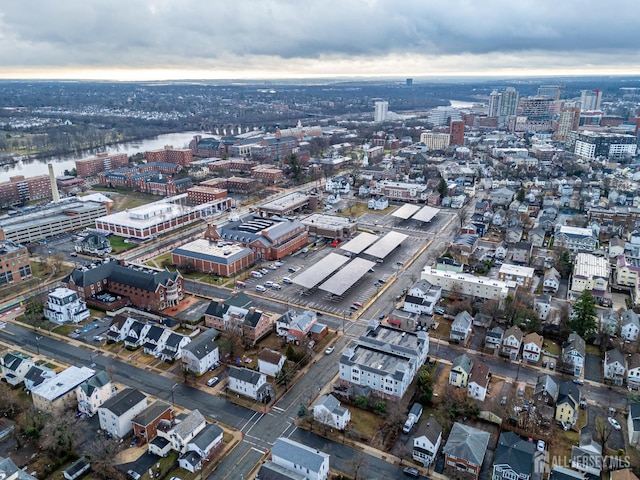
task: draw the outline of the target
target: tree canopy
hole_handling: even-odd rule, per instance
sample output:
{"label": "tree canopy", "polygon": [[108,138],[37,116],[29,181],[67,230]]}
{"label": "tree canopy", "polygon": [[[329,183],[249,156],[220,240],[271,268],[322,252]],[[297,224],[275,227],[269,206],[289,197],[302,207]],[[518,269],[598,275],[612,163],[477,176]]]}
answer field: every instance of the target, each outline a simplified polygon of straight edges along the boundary
{"label": "tree canopy", "polygon": [[597,330],[596,314],[595,305],[595,300],[591,291],[585,290],[579,296],[573,306],[573,311],[569,319],[569,328],[583,338],[585,338],[590,334]]}

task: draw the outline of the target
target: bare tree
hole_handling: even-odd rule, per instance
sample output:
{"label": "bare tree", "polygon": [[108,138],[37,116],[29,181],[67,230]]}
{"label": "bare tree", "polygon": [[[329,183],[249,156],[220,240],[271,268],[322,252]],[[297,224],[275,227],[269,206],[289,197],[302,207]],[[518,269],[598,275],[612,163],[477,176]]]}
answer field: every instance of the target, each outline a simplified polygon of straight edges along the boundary
{"label": "bare tree", "polygon": [[74,417],[69,413],[65,413],[53,417],[46,423],[41,432],[39,440],[40,447],[53,455],[64,456],[75,452],[78,446],[77,443],[81,438],[82,427]]}
{"label": "bare tree", "polygon": [[352,473],[353,471],[353,480],[358,480],[358,475],[360,471],[368,465],[368,458],[363,452],[359,451],[357,454],[352,457],[348,464]]}
{"label": "bare tree", "polygon": [[120,480],[125,478],[121,471],[116,469],[113,463],[115,457],[118,452],[119,444],[116,440],[110,439],[103,435],[93,435],[90,441],[83,444],[82,453],[90,459],[93,467],[92,471],[100,478],[106,480],[114,479],[115,480]]}

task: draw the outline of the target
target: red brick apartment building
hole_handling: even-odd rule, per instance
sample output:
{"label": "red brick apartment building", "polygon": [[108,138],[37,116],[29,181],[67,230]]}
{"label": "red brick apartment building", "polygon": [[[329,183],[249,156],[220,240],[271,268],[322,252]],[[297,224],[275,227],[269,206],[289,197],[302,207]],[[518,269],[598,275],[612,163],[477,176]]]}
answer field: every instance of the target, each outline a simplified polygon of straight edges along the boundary
{"label": "red brick apartment building", "polygon": [[11,241],[2,239],[0,242],[0,287],[7,285],[14,285],[19,283],[32,277],[29,253],[26,247]]}
{"label": "red brick apartment building", "polygon": [[[215,200],[222,199],[227,197],[227,190],[223,188],[218,188],[210,186],[204,184],[200,184],[192,187],[187,190],[187,201],[189,205],[197,205],[210,202]],[[231,199],[229,199],[229,204],[227,208],[231,208]]]}
{"label": "red brick apartment building", "polygon": [[79,296],[90,304],[92,296],[105,292],[128,298],[133,306],[150,311],[161,311],[169,307],[176,306],[184,297],[184,283],[183,278],[179,272],[171,272],[123,262],[106,260],[92,267],[85,267],[74,269],[70,275],[64,280],[68,288],[78,292]]}
{"label": "red brick apartment building", "polygon": [[101,172],[128,166],[129,162],[127,154],[123,153],[110,154],[102,153],[94,157],[79,160],[75,161],[77,177],[88,177],[96,175]]}
{"label": "red brick apartment building", "polygon": [[172,251],[172,264],[180,266],[191,265],[198,272],[208,273],[226,277],[230,277],[241,272],[254,264],[255,258],[254,252],[249,248],[230,242],[220,242],[206,238],[204,239],[197,239],[181,246]]}
{"label": "red brick apartment building", "polygon": [[464,139],[465,121],[451,121],[450,126],[450,145],[464,145]]}
{"label": "red brick apartment building", "polygon": [[263,183],[268,185],[272,185],[280,181],[284,178],[284,172],[280,169],[272,166],[264,165],[259,165],[251,169],[251,177],[259,180]]}
{"label": "red brick apartment building", "polygon": [[149,406],[142,412],[132,419],[133,431],[134,436],[138,438],[140,446],[153,440],[157,435],[158,426],[163,420],[171,424],[173,419],[171,407],[167,404],[159,400],[157,400]]}
{"label": "red brick apartment building", "polygon": [[217,172],[215,171],[225,170],[231,172],[249,172],[253,167],[257,166],[257,162],[255,162],[235,157],[231,158],[217,161],[210,163],[207,165],[211,172]]}
{"label": "red brick apartment building", "polygon": [[171,146],[165,146],[164,148],[145,152],[145,158],[149,163],[154,162],[163,162],[177,164],[184,166],[190,164],[193,160],[193,151],[190,149],[176,149]]}
{"label": "red brick apartment building", "polygon": [[7,206],[19,203],[23,203],[34,200],[46,199],[50,199],[52,195],[50,179],[48,175],[42,175],[31,177],[25,177],[23,175],[10,177],[10,181],[0,183],[0,206]]}

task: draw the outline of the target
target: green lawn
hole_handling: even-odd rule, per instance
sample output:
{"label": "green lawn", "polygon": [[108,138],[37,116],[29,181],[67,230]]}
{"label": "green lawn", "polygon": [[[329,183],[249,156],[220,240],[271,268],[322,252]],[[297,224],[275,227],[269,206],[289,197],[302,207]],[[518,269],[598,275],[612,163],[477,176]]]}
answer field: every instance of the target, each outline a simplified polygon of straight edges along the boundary
{"label": "green lawn", "polygon": [[131,249],[137,246],[135,244],[125,243],[125,238],[113,235],[108,237],[111,245],[113,254],[117,254]]}

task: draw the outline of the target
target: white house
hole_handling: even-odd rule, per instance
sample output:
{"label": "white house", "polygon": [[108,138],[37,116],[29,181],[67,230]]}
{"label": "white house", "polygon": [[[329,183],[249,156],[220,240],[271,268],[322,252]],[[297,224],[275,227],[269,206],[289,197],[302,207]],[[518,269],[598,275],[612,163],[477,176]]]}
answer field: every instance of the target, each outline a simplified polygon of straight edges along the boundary
{"label": "white house", "polygon": [[10,385],[15,386],[23,382],[25,377],[28,372],[35,364],[30,356],[18,351],[14,351],[6,354],[1,360],[2,370],[2,377]]}
{"label": "white house", "polygon": [[585,341],[578,335],[574,333],[570,333],[568,339],[562,346],[561,358],[563,363],[563,370],[570,373],[578,377],[582,375],[586,353],[586,348]]}
{"label": "white house", "polygon": [[[162,457],[166,456],[171,449],[183,455],[189,451],[188,447],[190,442],[206,427],[207,423],[203,415],[197,409],[192,411],[173,426],[167,425],[168,428],[158,428],[157,433],[157,440],[151,441],[148,446],[149,452]],[[165,419],[160,422],[166,422],[165,425],[168,423]]]}
{"label": "white house", "polygon": [[70,366],[53,377],[44,379],[41,383],[31,389],[31,397],[35,408],[53,414],[58,414],[66,409],[77,407],[77,402],[76,387],[93,376],[95,371],[87,367],[78,367],[73,365]]}
{"label": "white house", "polygon": [[523,334],[521,330],[517,325],[513,325],[505,331],[502,347],[502,354],[512,360],[517,360],[522,342]]}
{"label": "white house", "polygon": [[538,314],[539,319],[546,320],[552,307],[551,298],[550,294],[543,294],[537,296],[534,301],[534,309]]}
{"label": "white house", "polygon": [[621,314],[620,326],[620,334],[623,339],[627,341],[636,341],[640,332],[640,317],[637,313],[632,310],[627,310]]}
{"label": "white house", "polygon": [[217,424],[206,424],[199,432],[196,436],[191,439],[187,444],[187,452],[180,457],[178,461],[179,465],[192,473],[202,468],[202,461],[211,457],[216,448],[222,444],[223,438],[223,430]]}
{"label": "white house", "polygon": [[340,403],[333,395],[329,394],[327,395],[323,395],[315,404],[312,411],[314,419],[319,422],[330,426],[339,430],[344,430],[351,419],[350,410],[340,406]]}
{"label": "white house", "polygon": [[368,202],[368,208],[375,210],[383,210],[389,207],[389,203],[388,198],[384,195],[381,195],[370,198]]}
{"label": "white house", "polygon": [[420,313],[425,313],[432,315],[434,309],[441,297],[441,287],[433,285],[425,279],[421,279],[414,284],[408,291],[404,301],[403,310],[408,312],[422,314]]}
{"label": "white house", "polygon": [[483,401],[484,401],[488,392],[488,387],[490,379],[489,366],[485,363],[475,362],[472,367],[467,386],[468,397]]}
{"label": "white house", "polygon": [[633,402],[629,404],[629,411],[627,419],[627,423],[629,439],[629,444],[636,446],[640,437],[640,403]]}
{"label": "white house", "polygon": [[183,370],[195,373],[197,375],[202,375],[219,363],[219,350],[215,340],[218,333],[215,329],[209,329],[199,334],[196,338],[186,345],[180,351],[180,356]]}
{"label": "white house", "polygon": [[90,317],[90,313],[86,305],[85,301],[80,298],[77,292],[65,287],[59,287],[48,294],[46,305],[44,306],[43,313],[46,319],[57,324],[70,323],[78,323]]}
{"label": "white house", "polygon": [[329,472],[329,455],[315,448],[313,448],[283,437],[279,437],[275,442],[271,450],[272,462],[291,471],[304,476],[305,480],[327,480]]}
{"label": "white house", "polygon": [[263,401],[273,394],[271,385],[267,382],[266,375],[246,368],[240,368],[231,366],[229,370],[229,381],[228,386],[229,390],[236,393],[259,401]]}
{"label": "white house", "polygon": [[286,362],[286,356],[265,347],[258,355],[258,368],[259,372],[268,376],[276,377]]}
{"label": "white house", "polygon": [[454,359],[450,368],[449,379],[449,384],[459,387],[467,387],[469,379],[471,375],[473,364],[471,360],[466,354],[462,354]]}
{"label": "white house", "polygon": [[612,349],[605,352],[605,356],[603,364],[603,375],[605,379],[612,381],[617,385],[622,385],[622,384],[627,372],[627,363],[622,352],[617,349]]}
{"label": "white house", "polygon": [[326,191],[333,193],[341,193],[348,194],[351,186],[347,178],[343,176],[339,176],[326,180]]}
{"label": "white house", "polygon": [[636,389],[640,388],[640,353],[633,353],[628,357],[627,368],[627,386],[631,388]]}
{"label": "white house", "polygon": [[545,271],[544,275],[543,284],[543,293],[556,294],[560,285],[561,277],[559,272],[553,267]]}
{"label": "white house", "polygon": [[422,422],[419,426],[413,441],[412,458],[418,462],[422,463],[426,467],[433,462],[438,452],[442,442],[442,427],[432,415],[427,420]]}
{"label": "white house", "polygon": [[543,346],[543,338],[539,333],[533,332],[526,335],[523,340],[523,351],[522,355],[524,360],[529,361],[527,362],[535,363],[539,361]]}
{"label": "white house", "polygon": [[126,437],[133,429],[132,419],[147,408],[147,397],[137,389],[126,388],[104,403],[98,409],[100,427],[103,431],[108,432],[115,437],[122,438]]}
{"label": "white house", "polygon": [[100,371],[86,381],[82,383],[76,388],[76,392],[78,403],[78,410],[92,417],[104,403],[114,396],[115,391],[109,378],[105,371]]}
{"label": "white house", "polygon": [[472,330],[472,326],[473,318],[470,313],[466,311],[461,311],[463,312],[458,313],[452,323],[450,334],[450,339],[464,344],[469,338],[471,334]]}

